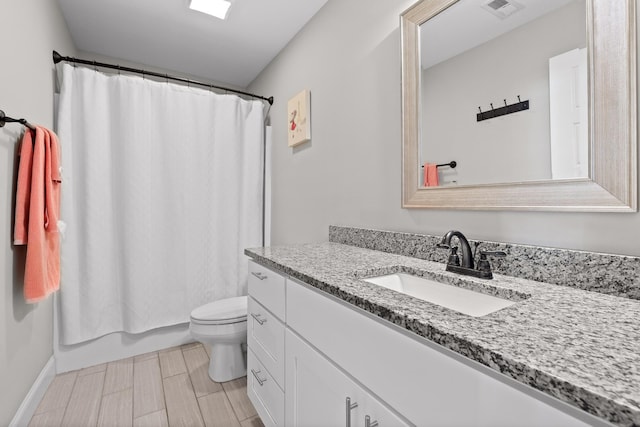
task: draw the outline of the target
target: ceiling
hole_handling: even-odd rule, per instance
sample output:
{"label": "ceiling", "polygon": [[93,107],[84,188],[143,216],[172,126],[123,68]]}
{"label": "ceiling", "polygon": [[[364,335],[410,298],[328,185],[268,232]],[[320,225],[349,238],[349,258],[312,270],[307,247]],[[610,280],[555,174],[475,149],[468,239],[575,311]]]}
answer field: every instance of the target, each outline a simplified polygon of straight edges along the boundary
{"label": "ceiling", "polygon": [[58,0],[77,49],[204,78],[228,85],[244,88],[250,84],[255,78],[328,0],[234,0],[225,21],[187,8],[190,0]]}
{"label": "ceiling", "polygon": [[[465,0],[460,1],[434,17],[420,27],[421,65],[425,69],[448,59],[510,31],[531,21],[560,8],[571,2],[584,2],[584,0],[509,0],[509,2],[518,4],[522,9],[505,19],[501,19],[488,12],[485,6],[491,0]],[[433,41],[445,41],[444,44]]]}

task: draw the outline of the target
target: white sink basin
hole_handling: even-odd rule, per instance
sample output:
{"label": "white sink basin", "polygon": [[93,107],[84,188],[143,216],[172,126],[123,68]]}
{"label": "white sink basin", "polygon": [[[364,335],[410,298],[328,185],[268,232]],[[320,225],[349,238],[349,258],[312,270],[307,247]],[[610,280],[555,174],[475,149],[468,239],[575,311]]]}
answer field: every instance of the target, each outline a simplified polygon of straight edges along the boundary
{"label": "white sink basin", "polygon": [[517,303],[516,302],[466,289],[403,273],[395,273],[371,278],[363,279],[364,281],[384,287],[432,303],[448,308],[473,317],[481,317]]}

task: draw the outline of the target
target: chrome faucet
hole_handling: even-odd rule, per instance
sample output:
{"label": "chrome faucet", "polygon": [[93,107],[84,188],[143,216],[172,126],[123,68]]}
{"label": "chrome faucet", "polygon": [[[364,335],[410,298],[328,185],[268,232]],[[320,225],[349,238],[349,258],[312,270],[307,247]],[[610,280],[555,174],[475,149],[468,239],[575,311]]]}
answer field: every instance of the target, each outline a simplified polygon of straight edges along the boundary
{"label": "chrome faucet", "polygon": [[[444,235],[438,247],[449,249],[450,253],[445,270],[457,273],[485,279],[492,279],[493,275],[491,270],[491,266],[486,256],[505,257],[507,253],[500,251],[480,251],[480,258],[477,264],[477,268],[474,267],[475,252],[472,253],[471,247],[466,237],[460,232],[455,230],[451,230]],[[457,253],[458,247],[450,245],[453,237],[457,237],[462,250],[462,258],[461,262]],[[475,248],[480,244],[476,241]]]}

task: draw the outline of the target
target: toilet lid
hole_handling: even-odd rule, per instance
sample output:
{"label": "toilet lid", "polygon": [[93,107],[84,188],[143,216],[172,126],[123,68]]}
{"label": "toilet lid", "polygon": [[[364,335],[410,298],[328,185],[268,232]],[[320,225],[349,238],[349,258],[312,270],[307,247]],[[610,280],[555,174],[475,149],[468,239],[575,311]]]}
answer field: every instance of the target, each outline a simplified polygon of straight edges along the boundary
{"label": "toilet lid", "polygon": [[227,321],[230,323],[240,321],[247,318],[247,296],[243,296],[219,300],[199,307],[195,309],[191,312],[191,319],[202,322],[221,321]]}

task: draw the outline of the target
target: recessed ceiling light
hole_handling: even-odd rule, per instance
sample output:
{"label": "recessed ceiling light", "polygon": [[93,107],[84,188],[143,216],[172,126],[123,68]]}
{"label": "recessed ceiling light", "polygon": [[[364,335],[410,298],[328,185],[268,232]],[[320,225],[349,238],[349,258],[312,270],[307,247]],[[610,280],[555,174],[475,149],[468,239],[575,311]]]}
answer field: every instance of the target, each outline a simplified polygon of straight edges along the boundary
{"label": "recessed ceiling light", "polygon": [[190,0],[190,9],[198,11],[207,14],[211,15],[220,19],[226,19],[226,18],[231,2],[227,0]]}

